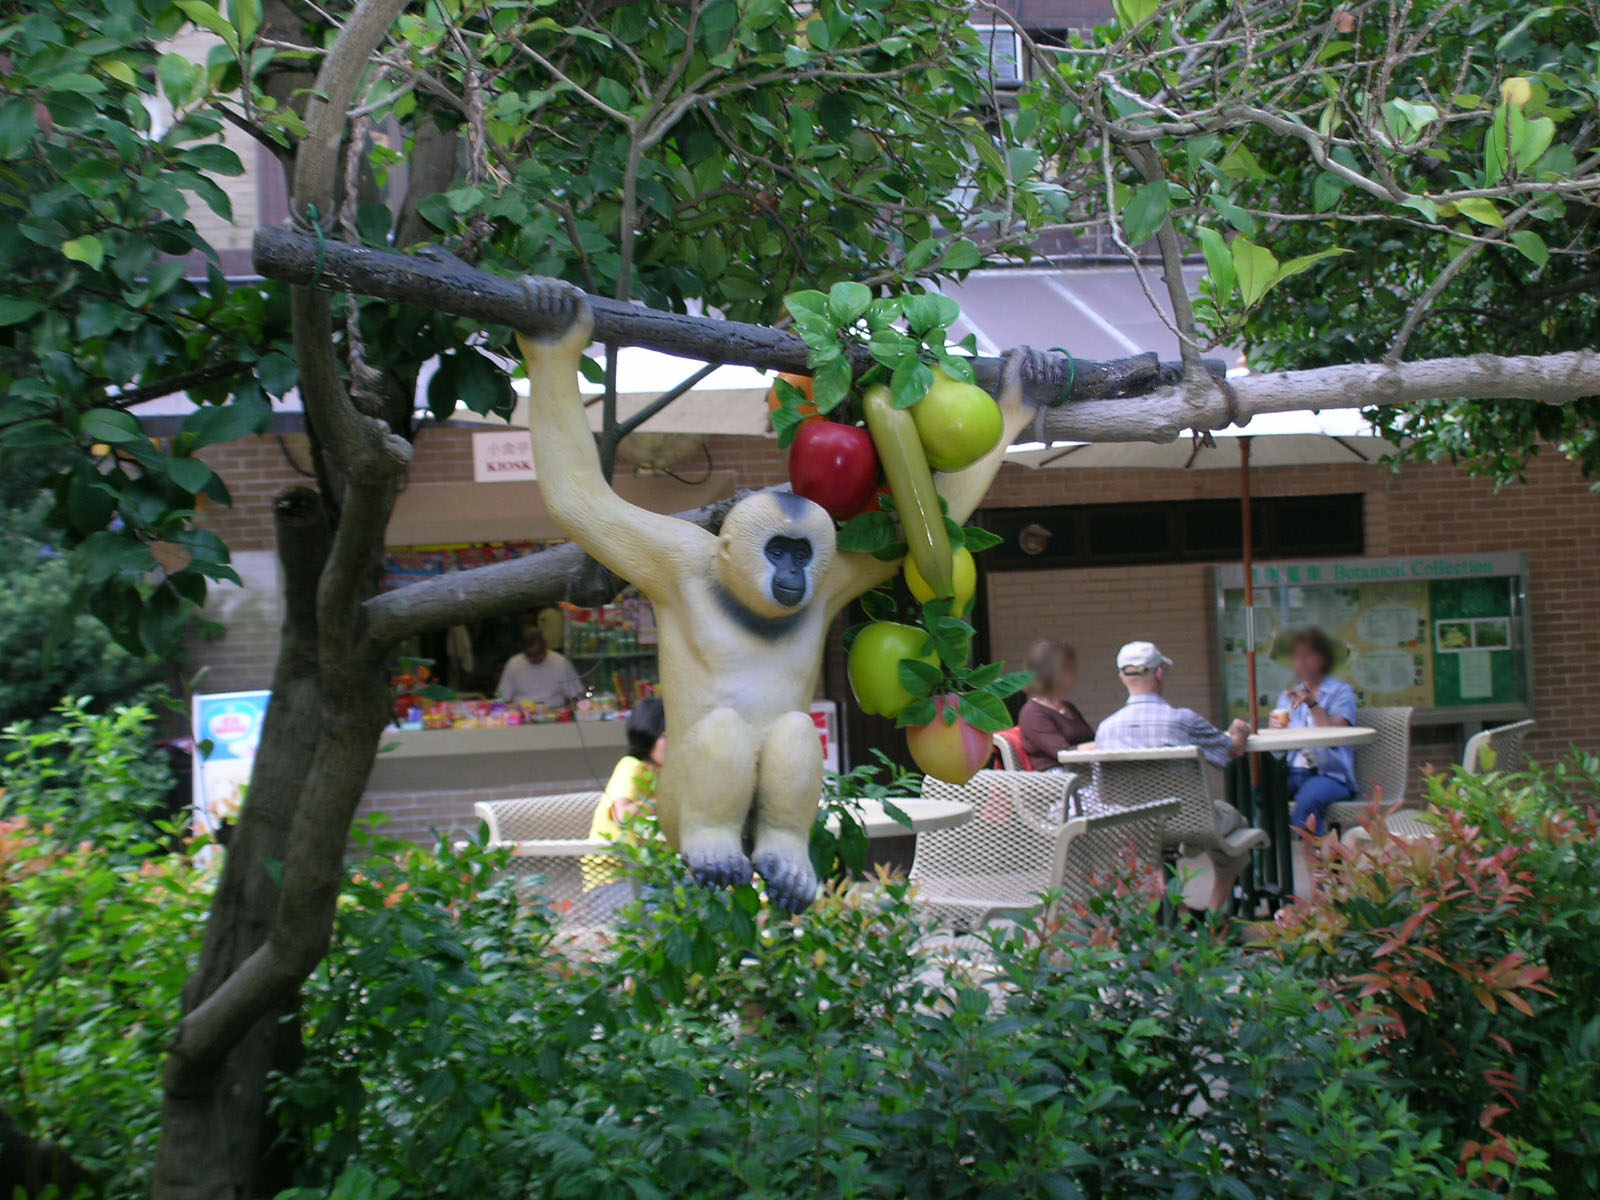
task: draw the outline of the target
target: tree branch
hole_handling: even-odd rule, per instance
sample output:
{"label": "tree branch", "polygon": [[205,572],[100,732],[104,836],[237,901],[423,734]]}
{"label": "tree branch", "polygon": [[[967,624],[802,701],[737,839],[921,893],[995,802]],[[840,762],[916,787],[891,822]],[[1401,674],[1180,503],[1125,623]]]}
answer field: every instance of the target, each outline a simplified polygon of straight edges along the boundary
{"label": "tree branch", "polygon": [[[476,270],[446,255],[414,256],[334,242],[319,244],[315,238],[287,230],[263,228],[255,234],[254,265],[263,276],[305,286],[352,292],[515,328],[534,335],[558,332],[530,308],[521,282]],[[660,311],[592,295],[586,297],[595,318],[595,341],[646,347],[693,359],[787,371],[807,371],[807,348],[798,336],[759,325]],[[1163,365],[1152,353],[1106,361],[1063,359],[1056,392],[1039,398],[1042,403],[1061,400],[1061,387],[1071,379],[1071,402],[1136,394],[1179,379],[1182,369],[1178,364]],[[993,392],[1000,387],[1002,364],[999,358],[978,358],[974,363],[980,385]],[[858,373],[872,367],[873,361],[863,348],[851,359]],[[1222,362],[1208,359],[1207,366],[1219,379],[1226,372]]]}

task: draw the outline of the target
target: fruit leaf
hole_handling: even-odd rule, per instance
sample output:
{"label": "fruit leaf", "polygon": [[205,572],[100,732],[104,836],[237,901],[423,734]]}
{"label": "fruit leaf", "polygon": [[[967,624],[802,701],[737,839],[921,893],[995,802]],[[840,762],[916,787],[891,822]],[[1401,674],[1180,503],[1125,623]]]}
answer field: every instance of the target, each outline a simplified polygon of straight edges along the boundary
{"label": "fruit leaf", "polygon": [[990,530],[975,526],[969,526],[963,528],[963,541],[968,551],[975,554],[1000,544],[1004,539]]}
{"label": "fruit leaf", "polygon": [[932,697],[923,697],[914,700],[901,711],[896,720],[896,728],[918,727],[930,723],[938,713]]}
{"label": "fruit leaf", "polygon": [[961,549],[965,544],[965,529],[945,514],[944,521],[952,550]]}
{"label": "fruit leaf", "polygon": [[962,679],[969,688],[976,689],[985,689],[990,687],[1000,679],[1003,673],[1003,665],[999,663],[988,663],[964,673]]}
{"label": "fruit leaf", "polygon": [[1030,672],[1022,671],[1007,674],[1002,676],[987,689],[1000,698],[1004,698],[1016,693],[1024,688],[1032,677]]}
{"label": "fruit leaf", "polygon": [[805,290],[785,296],[784,303],[790,314],[797,321],[808,316],[819,322],[825,322],[827,318],[827,299],[821,291]]}
{"label": "fruit leaf", "polygon": [[874,620],[868,620],[846,627],[841,636],[841,641],[844,648],[847,652],[855,640],[869,625],[873,624]]}
{"label": "fruit leaf", "polygon": [[898,616],[898,605],[890,592],[882,589],[876,589],[865,594],[859,599],[863,610],[869,619],[873,621],[895,620]]}
{"label": "fruit leaf", "polygon": [[932,630],[936,650],[942,662],[951,669],[964,668],[971,657],[972,627],[952,618],[947,618],[938,623]]}
{"label": "fruit leaf", "polygon": [[815,401],[818,411],[824,414],[829,413],[847,398],[852,380],[852,372],[849,362],[842,354],[819,364],[813,360]]}
{"label": "fruit leaf", "polygon": [[914,697],[924,697],[930,695],[942,680],[943,674],[939,669],[916,659],[902,659],[898,664],[898,675],[902,686]]}
{"label": "fruit leaf", "polygon": [[902,361],[894,370],[891,383],[894,407],[898,409],[907,409],[918,403],[927,395],[933,384],[933,374],[927,364],[917,358]]}
{"label": "fruit leaf", "polygon": [[989,691],[980,690],[967,693],[960,697],[959,708],[961,717],[974,727],[984,732],[995,733],[1012,727],[1013,721],[1003,701]]}
{"label": "fruit leaf", "polygon": [[791,446],[798,431],[805,422],[805,418],[796,410],[788,407],[781,407],[771,413],[770,420],[776,434],[780,449],[787,449]]}
{"label": "fruit leaf", "polygon": [[875,554],[892,546],[896,541],[896,524],[894,518],[887,513],[879,511],[869,511],[850,519],[839,530],[836,543],[839,550],[849,552]]}
{"label": "fruit leaf", "polygon": [[843,281],[833,285],[828,295],[826,306],[828,316],[837,328],[848,328],[865,314],[872,300],[871,290],[858,282]]}
{"label": "fruit leaf", "polygon": [[885,562],[894,562],[904,558],[908,553],[908,545],[903,541],[897,540],[879,550],[872,552],[873,557]]}

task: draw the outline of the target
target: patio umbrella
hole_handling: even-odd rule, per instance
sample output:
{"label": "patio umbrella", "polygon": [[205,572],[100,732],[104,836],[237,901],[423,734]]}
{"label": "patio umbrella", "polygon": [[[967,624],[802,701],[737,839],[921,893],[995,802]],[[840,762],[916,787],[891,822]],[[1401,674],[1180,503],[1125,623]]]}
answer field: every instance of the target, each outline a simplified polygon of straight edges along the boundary
{"label": "patio umbrella", "polygon": [[1375,464],[1398,447],[1376,434],[1354,409],[1318,413],[1282,413],[1258,415],[1248,426],[1230,426],[1203,439],[1187,435],[1169,443],[1021,443],[1007,452],[1007,460],[1034,469],[1238,469],[1242,514],[1245,635],[1251,726],[1256,727],[1257,664],[1254,626],[1252,468],[1364,462]]}

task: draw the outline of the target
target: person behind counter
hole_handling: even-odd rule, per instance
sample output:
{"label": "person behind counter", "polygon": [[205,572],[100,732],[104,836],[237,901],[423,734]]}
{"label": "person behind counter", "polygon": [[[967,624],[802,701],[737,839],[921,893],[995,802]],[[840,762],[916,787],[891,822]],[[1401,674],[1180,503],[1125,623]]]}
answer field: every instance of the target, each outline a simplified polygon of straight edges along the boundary
{"label": "person behind counter", "polygon": [[1070,644],[1060,640],[1041,640],[1032,645],[1024,658],[1024,668],[1033,675],[1026,686],[1027,698],[1018,715],[1021,747],[1035,771],[1061,771],[1057,756],[1060,751],[1079,748],[1093,742],[1094,731],[1068,697],[1077,679],[1076,653]]}
{"label": "person behind counter", "polygon": [[575,671],[566,658],[548,649],[544,635],[537,625],[529,625],[522,630],[522,651],[506,662],[496,689],[497,696],[511,702],[534,702],[550,710],[570,709],[575,701],[583,695],[583,688]]}
{"label": "person behind counter", "polygon": [[[664,764],[666,749],[664,707],[659,697],[645,697],[636,702],[624,726],[629,753],[620,759],[593,814],[588,838],[593,841],[621,841],[630,838],[629,822],[638,814],[649,811],[653,803],[658,773]],[[589,855],[581,860],[586,906],[609,914],[632,897],[631,885],[623,878],[618,863],[608,855]]]}

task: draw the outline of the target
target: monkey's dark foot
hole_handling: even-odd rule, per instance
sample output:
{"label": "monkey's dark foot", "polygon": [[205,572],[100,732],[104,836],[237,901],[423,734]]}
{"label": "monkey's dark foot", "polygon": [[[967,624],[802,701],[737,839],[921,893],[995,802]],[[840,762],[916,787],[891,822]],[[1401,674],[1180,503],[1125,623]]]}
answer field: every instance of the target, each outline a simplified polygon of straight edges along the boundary
{"label": "monkey's dark foot", "polygon": [[682,855],[697,883],[708,888],[728,888],[744,886],[752,880],[751,860],[744,854],[737,838],[706,837],[691,839],[686,837],[683,842]]}
{"label": "monkey's dark foot", "polygon": [[814,900],[818,886],[818,880],[806,850],[758,849],[754,861],[755,869],[763,879],[769,900],[781,909],[792,914],[803,912]]}

